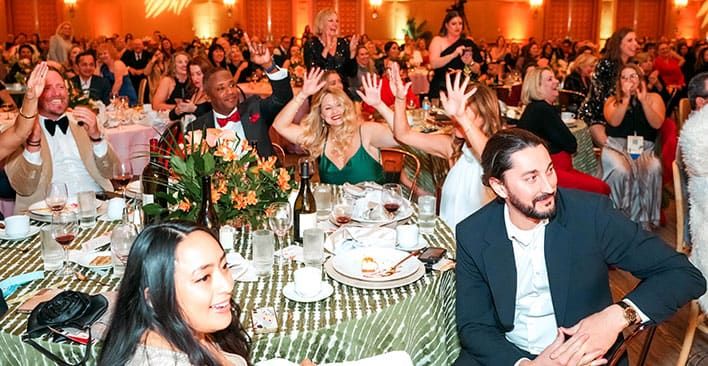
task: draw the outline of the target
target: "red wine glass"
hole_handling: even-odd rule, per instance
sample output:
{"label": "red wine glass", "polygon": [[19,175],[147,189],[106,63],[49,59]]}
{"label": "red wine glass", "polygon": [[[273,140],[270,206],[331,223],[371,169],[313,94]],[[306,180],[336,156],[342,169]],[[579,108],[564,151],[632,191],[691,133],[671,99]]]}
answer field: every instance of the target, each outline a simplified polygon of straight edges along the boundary
{"label": "red wine glass", "polygon": [[55,213],[52,217],[52,228],[51,230],[53,239],[59,243],[64,248],[64,267],[56,274],[59,276],[73,276],[74,272],[70,269],[68,261],[68,249],[71,244],[79,233],[79,221],[76,212],[66,211]]}

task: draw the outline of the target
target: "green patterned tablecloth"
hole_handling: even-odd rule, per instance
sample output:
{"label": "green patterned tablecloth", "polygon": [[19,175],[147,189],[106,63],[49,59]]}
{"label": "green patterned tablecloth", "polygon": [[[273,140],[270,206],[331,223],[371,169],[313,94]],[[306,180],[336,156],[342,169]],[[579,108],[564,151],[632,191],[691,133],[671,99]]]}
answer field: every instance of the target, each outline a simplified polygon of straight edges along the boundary
{"label": "green patterned tablecloth", "polygon": [[[278,314],[280,329],[276,334],[253,335],[252,361],[281,357],[298,362],[306,356],[318,363],[353,360],[395,350],[406,350],[418,365],[450,365],[460,351],[454,321],[454,274],[451,270],[441,275],[436,272],[428,274],[413,284],[390,290],[365,290],[353,288],[328,279],[334,288],[334,294],[325,300],[313,303],[299,303],[288,300],[282,294],[282,289],[291,279],[292,273],[300,264],[290,263],[276,264],[271,278],[254,282],[236,282],[233,295],[242,306],[242,324],[252,324],[249,315],[254,308],[273,306]],[[49,361],[19,339],[26,327],[27,315],[14,312],[15,303],[9,313],[0,319],[0,365],[51,365]],[[8,246],[31,249],[25,253],[11,249],[0,249],[0,279],[19,274],[41,270],[40,239],[39,235],[22,242],[0,242],[1,247]],[[66,280],[45,272],[45,279],[28,284],[9,297],[8,302],[18,296],[48,287],[70,289],[91,293],[114,290],[118,287],[118,280],[86,270],[82,270],[88,277],[107,282],[111,286],[104,286],[95,282],[83,282],[73,279]],[[449,228],[438,219],[434,234],[425,236],[430,245],[447,248],[449,257],[455,257],[455,243]],[[45,342],[46,346],[68,360],[78,360],[84,348]],[[111,230],[113,224],[100,222],[95,228],[81,233],[76,243],[107,233]],[[249,234],[245,229],[238,238],[236,250],[247,258],[251,257]],[[95,357],[98,347],[94,347],[91,364],[95,364]]]}
{"label": "green patterned tablecloth", "polygon": [[576,119],[575,122],[575,126],[570,129],[577,141],[577,150],[573,157],[573,167],[577,170],[595,176],[598,174],[598,164],[594,153],[592,140],[588,126],[583,121]]}

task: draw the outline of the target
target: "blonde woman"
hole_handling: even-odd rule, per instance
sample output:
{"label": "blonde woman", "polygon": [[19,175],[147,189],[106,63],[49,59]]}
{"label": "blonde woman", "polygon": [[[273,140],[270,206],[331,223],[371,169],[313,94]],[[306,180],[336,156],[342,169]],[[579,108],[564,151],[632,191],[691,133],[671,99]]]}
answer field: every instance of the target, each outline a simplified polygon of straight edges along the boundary
{"label": "blonde woman", "polygon": [[356,63],[354,59],[356,55],[356,50],[358,43],[358,36],[354,34],[350,42],[339,36],[339,22],[337,13],[332,8],[327,8],[318,12],[315,18],[315,36],[310,38],[305,45],[304,50],[304,60],[308,71],[314,67],[318,67],[325,70],[334,69],[339,73],[343,80],[356,74]]}
{"label": "blonde woman", "polygon": [[604,116],[607,121],[606,131],[607,135],[607,142],[602,151],[602,160],[603,178],[611,188],[611,198],[615,207],[622,211],[635,222],[648,229],[659,224],[660,217],[662,173],[661,162],[654,152],[655,142],[665,117],[665,106],[659,94],[648,92],[639,67],[633,64],[626,64],[620,68],[619,76],[615,89],[614,95],[610,96],[604,104]]}
{"label": "blonde woman", "polygon": [[137,105],[137,94],[128,75],[128,70],[126,66],[117,56],[117,51],[113,45],[105,41],[97,47],[97,54],[100,65],[101,76],[108,80],[112,86],[111,91],[111,97],[116,96],[124,96],[128,97],[130,106]]}
{"label": "blonde woman", "polygon": [[70,22],[67,21],[62,23],[58,26],[54,35],[50,37],[49,44],[49,50],[46,58],[51,61],[55,61],[62,65],[67,63],[67,57],[72,45],[73,28]]}
{"label": "blonde woman", "polygon": [[480,162],[480,157],[489,137],[502,128],[498,100],[492,90],[481,84],[471,83],[467,77],[462,83],[460,73],[456,74],[454,84],[450,79],[450,74],[446,76],[447,94],[441,93],[441,100],[446,111],[453,118],[455,129],[451,135],[442,134],[432,135],[414,131],[410,128],[405,114],[406,106],[405,99],[410,83],[404,86],[398,73],[398,65],[393,64],[391,73],[395,76],[391,83],[391,88],[396,98],[395,104],[394,135],[399,142],[416,148],[435,156],[447,159],[451,167],[442,188],[440,216],[453,230],[458,223],[481,207],[493,198],[493,193],[481,184],[482,168]]}
{"label": "blonde woman", "polygon": [[[383,171],[380,161],[380,148],[398,146],[390,127],[381,123],[361,121],[351,100],[340,88],[323,88],[327,82],[323,80],[324,69],[314,68],[307,73],[301,92],[287,104],[275,119],[273,126],[279,134],[291,142],[300,145],[314,157],[319,158],[319,175],[322,182],[331,184],[356,183],[367,181],[383,182]],[[393,113],[381,100],[380,95],[381,85],[375,76],[368,75],[364,83],[364,92],[357,92],[366,103],[375,107],[388,123],[392,123]],[[293,120],[299,108],[312,95],[310,112],[297,126]]]}
{"label": "blonde woman", "polygon": [[576,92],[582,95],[572,95],[570,99],[570,105],[574,105],[576,109],[578,108],[588,94],[591,84],[592,73],[597,62],[597,57],[589,53],[583,53],[576,58],[572,64],[570,70],[570,74],[565,79],[563,85],[563,89]]}

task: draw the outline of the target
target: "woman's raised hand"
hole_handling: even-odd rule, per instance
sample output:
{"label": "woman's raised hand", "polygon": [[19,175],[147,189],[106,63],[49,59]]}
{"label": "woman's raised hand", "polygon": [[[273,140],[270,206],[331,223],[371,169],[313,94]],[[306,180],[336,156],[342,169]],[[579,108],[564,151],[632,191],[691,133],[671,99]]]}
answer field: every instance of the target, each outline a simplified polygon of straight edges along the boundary
{"label": "woman's raised hand", "polygon": [[317,92],[327,83],[321,79],[323,74],[324,74],[324,70],[320,69],[318,66],[309,70],[305,76],[302,89],[303,94],[308,97],[315,94]]}
{"label": "woman's raised hand", "polygon": [[396,62],[391,62],[388,72],[389,72],[390,88],[395,98],[401,100],[405,100],[407,96],[410,87],[412,83],[410,82],[404,84],[404,83],[400,76],[400,65]]}
{"label": "woman's raised hand", "polygon": [[352,59],[356,57],[357,50],[359,42],[359,36],[355,33],[354,36],[353,34],[349,43],[350,57]]}
{"label": "woman's raised hand", "polygon": [[382,82],[378,78],[377,74],[368,73],[362,76],[362,84],[363,92],[359,90],[356,91],[362,100],[364,102],[372,107],[376,107],[382,103],[381,96],[381,88]]}
{"label": "woman's raised hand", "polygon": [[41,62],[35,66],[31,73],[27,83],[27,98],[32,99],[38,98],[43,92],[45,86],[46,78],[49,69],[46,62]]}
{"label": "woman's raised hand", "polygon": [[250,54],[251,61],[260,66],[265,66],[271,62],[272,58],[270,51],[264,44],[253,44],[249,38],[247,33],[244,33],[244,39],[248,47]]}
{"label": "woman's raised hand", "polygon": [[440,97],[443,108],[448,115],[454,117],[459,120],[464,116],[465,112],[467,99],[476,93],[477,88],[472,89],[469,93],[464,93],[469,83],[469,77],[465,78],[464,82],[461,83],[461,73],[456,73],[454,84],[451,82],[449,72],[446,76],[446,85],[447,93],[443,92],[440,93]]}

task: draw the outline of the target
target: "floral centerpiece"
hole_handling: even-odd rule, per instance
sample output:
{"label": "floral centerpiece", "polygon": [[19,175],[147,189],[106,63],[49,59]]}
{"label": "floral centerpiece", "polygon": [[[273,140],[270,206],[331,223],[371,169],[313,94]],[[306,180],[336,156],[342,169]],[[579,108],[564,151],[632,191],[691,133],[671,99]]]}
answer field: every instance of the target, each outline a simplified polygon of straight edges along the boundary
{"label": "floral centerpiece", "polygon": [[[293,81],[294,85],[299,87],[303,86],[306,69],[302,63],[298,62],[291,62],[289,68],[289,72],[291,76],[291,80]],[[291,59],[292,61],[296,59]]]}
{"label": "floral centerpiece", "polygon": [[288,194],[295,181],[286,169],[277,167],[275,155],[265,159],[259,157],[255,148],[249,146],[248,141],[239,139],[233,131],[217,129],[207,129],[203,131],[194,131],[186,135],[183,142],[171,147],[171,153],[159,157],[169,159],[169,168],[171,176],[167,189],[167,194],[158,192],[157,197],[168,201],[168,207],[161,207],[155,203],[145,206],[147,215],[159,215],[167,211],[167,219],[177,218],[195,221],[201,208],[202,186],[202,177],[211,176],[211,199],[221,223],[232,223],[238,226],[249,223],[256,228],[263,220],[267,207],[274,202],[287,202]]}

